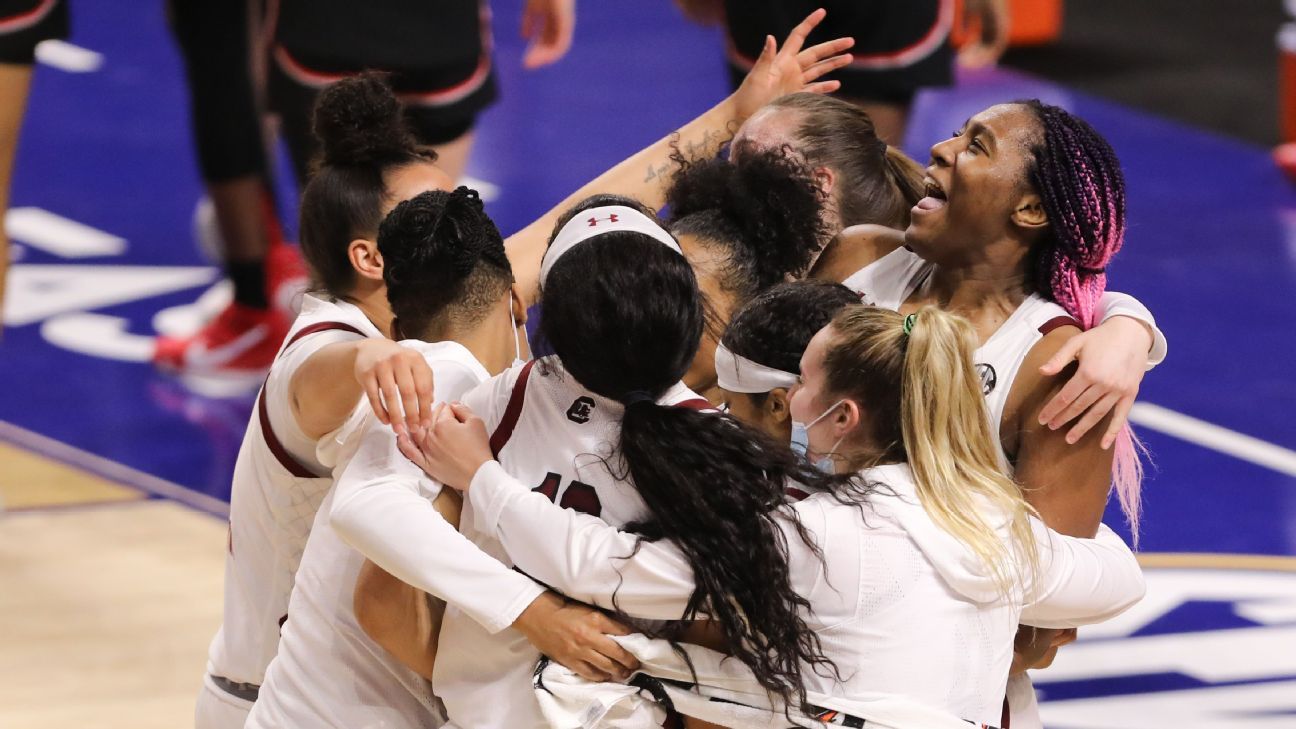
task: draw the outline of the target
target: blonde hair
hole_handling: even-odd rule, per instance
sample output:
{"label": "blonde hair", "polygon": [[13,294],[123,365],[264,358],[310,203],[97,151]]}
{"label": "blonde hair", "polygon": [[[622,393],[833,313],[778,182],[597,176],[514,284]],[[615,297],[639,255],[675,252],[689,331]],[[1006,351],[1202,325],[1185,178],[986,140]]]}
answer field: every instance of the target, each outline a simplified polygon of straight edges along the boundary
{"label": "blonde hair", "polygon": [[[1004,471],[972,356],[979,341],[971,324],[964,318],[927,306],[913,315],[906,335],[906,317],[889,310],[857,306],[842,311],[832,322],[833,336],[825,362],[828,388],[833,394],[855,398],[865,406],[873,443],[881,449],[881,458],[909,462],[920,502],[935,523],[973,551],[1006,595],[1030,582],[1038,557],[1030,520],[1034,512],[1016,483]],[[997,535],[996,522],[1005,518],[1010,538],[1007,543]]]}

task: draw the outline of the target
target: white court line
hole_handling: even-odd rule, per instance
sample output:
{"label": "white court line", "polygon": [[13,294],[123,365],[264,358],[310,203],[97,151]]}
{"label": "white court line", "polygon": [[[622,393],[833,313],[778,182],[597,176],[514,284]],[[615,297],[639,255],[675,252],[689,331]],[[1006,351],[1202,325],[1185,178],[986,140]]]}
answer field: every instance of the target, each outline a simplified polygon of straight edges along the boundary
{"label": "white court line", "polygon": [[1155,405],[1146,403],[1136,403],[1130,413],[1130,421],[1200,446],[1226,454],[1291,476],[1296,477],[1296,451]]}
{"label": "white court line", "polygon": [[101,68],[104,61],[104,56],[97,52],[56,39],[39,42],[35,49],[35,57],[38,62],[70,73],[87,73],[97,71]]}

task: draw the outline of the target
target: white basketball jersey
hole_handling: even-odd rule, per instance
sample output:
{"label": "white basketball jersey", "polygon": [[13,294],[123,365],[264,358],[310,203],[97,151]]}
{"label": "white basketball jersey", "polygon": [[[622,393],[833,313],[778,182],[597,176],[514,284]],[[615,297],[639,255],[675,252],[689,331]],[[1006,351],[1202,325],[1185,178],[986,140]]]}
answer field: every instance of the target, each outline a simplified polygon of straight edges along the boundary
{"label": "white basketball jersey", "polygon": [[342,301],[330,301],[307,295],[256,402],[235,466],[231,495],[228,551],[226,562],[223,624],[210,645],[208,673],[240,683],[260,684],[278,645],[281,623],[286,615],[293,582],[316,512],[331,482],[329,471],[315,457],[315,442],[304,435],[297,426],[289,402],[288,386],[298,367],[321,348],[336,342],[383,336],[358,307]]}
{"label": "white basketball jersey", "polygon": [[[383,727],[387,729],[414,729],[439,726],[445,718],[428,682],[370,639],[357,622],[354,609],[354,587],[366,558],[344,542],[330,524],[330,510],[337,489],[330,489],[320,508],[301,559],[279,646],[246,727],[252,728],[273,727]],[[437,401],[454,401],[490,375],[465,347],[455,342],[426,343],[406,340],[400,344],[421,352],[434,373]],[[390,434],[389,428],[376,419],[366,399],[361,401],[349,421],[336,431],[320,439],[319,457],[340,476],[367,433]],[[440,493],[440,486],[419,472],[417,479],[419,494],[431,501]],[[385,445],[395,452],[395,437],[391,434]]]}
{"label": "white basketball jersey", "polygon": [[[514,368],[479,386],[463,400],[486,422],[493,450],[505,471],[562,506],[598,516],[615,527],[647,517],[647,508],[632,483],[615,479],[613,473],[625,473],[614,458],[624,406],[587,390],[563,369],[557,357],[548,357]],[[534,696],[531,679],[541,654],[515,629],[509,628],[492,635],[452,606],[447,606],[441,632],[433,683],[453,725],[467,729],[498,727],[520,729],[548,727]],[[508,565],[513,565],[499,541],[475,528],[471,500],[465,500],[460,530],[487,553]],[[659,405],[710,409],[712,405],[679,383],[658,400]]]}
{"label": "white basketball jersey", "polygon": [[[1063,308],[1037,295],[1029,295],[990,338],[975,351],[976,368],[981,378],[992,425],[991,430],[1002,452],[999,429],[1013,383],[1028,353],[1046,334],[1061,326],[1079,326]],[[843,283],[861,296],[862,303],[897,311],[914,291],[924,283],[934,267],[908,249],[902,247],[846,278]],[[1005,454],[1002,463],[1011,469]]]}

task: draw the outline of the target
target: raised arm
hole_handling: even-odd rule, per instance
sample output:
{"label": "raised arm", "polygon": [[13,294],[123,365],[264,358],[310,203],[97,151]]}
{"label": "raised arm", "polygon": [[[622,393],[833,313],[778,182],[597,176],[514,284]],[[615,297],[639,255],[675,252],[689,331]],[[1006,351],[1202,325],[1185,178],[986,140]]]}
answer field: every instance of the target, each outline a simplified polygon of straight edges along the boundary
{"label": "raised arm", "polygon": [[839,81],[818,81],[823,75],[850,63],[851,57],[841,53],[853,45],[853,39],[837,39],[802,50],[807,36],[825,16],[824,10],[816,10],[791,32],[780,50],[772,38],[768,38],[760,58],[739,89],[719,104],[677,130],[618,164],[569,196],[540,218],[508,238],[504,243],[515,275],[526,301],[538,301],[538,275],[547,239],[561,213],[575,203],[593,194],[610,193],[633,197],[655,209],[662,207],[672,165],[671,156],[676,148],[687,148],[697,157],[714,156],[733,136],[740,125],[760,108],[779,96],[800,91],[827,93],[838,89]]}

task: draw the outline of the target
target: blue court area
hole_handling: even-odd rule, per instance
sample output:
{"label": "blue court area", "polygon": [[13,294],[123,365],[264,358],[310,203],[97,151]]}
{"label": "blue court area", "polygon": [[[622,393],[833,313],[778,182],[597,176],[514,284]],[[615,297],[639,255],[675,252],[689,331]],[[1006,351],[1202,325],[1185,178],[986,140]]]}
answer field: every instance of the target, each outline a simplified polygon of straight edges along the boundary
{"label": "blue court area", "polygon": [[[1082,95],[1043,80],[998,71],[966,77],[960,89],[921,97],[906,147],[924,161],[926,148],[991,103],[1032,95],[1076,110],[1109,137],[1124,162],[1129,180],[1130,227],[1125,249],[1112,267],[1111,288],[1135,294],[1151,307],[1170,340],[1170,358],[1144,382],[1139,430],[1151,453],[1143,536],[1152,593],[1142,606],[1112,624],[1089,630],[1039,680],[1049,727],[1296,727],[1296,520],[1296,348],[1285,335],[1296,321],[1296,190],[1273,168],[1268,150]],[[103,55],[98,70],[79,73],[43,65],[37,72],[19,155],[9,226],[14,248],[0,357],[2,437],[32,449],[63,453],[56,441],[194,492],[227,499],[230,475],[251,405],[251,396],[208,398],[147,364],[148,338],[220,277],[195,246],[191,218],[200,194],[177,55],[165,28],[160,3],[76,3],[72,43]],[[497,54],[504,99],[483,117],[470,174],[498,189],[488,208],[506,233],[517,230],[585,181],[714,103],[727,92],[720,35],[685,24],[669,3],[582,3],[575,49],[559,65],[536,73],[520,70],[519,1],[495,3]],[[219,512],[219,503],[204,499],[198,506]],[[1122,524],[1114,506],[1109,522]]]}

